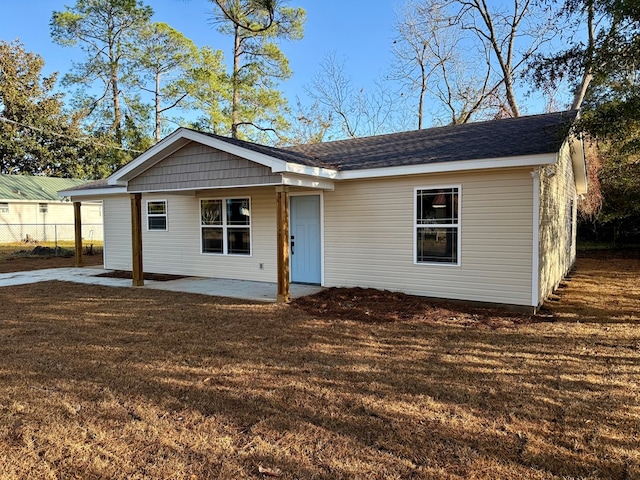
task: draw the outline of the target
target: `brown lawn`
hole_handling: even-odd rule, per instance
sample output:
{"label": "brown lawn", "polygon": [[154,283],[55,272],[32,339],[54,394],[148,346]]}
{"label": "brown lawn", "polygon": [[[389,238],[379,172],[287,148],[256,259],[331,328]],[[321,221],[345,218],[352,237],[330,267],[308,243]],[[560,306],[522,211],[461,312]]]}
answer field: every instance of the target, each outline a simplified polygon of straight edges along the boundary
{"label": "brown lawn", "polygon": [[[41,256],[35,255],[15,254],[13,250],[6,251],[0,245],[0,274],[21,271],[51,268],[71,267],[75,267],[75,256],[61,256],[49,255]],[[103,255],[100,253],[92,255],[83,255],[83,261],[85,266],[98,266],[103,265]],[[29,252],[29,249],[24,250]]]}
{"label": "brown lawn", "polygon": [[253,478],[320,479],[500,478],[511,479],[583,478],[640,479],[640,258],[581,257],[572,276],[542,316],[531,317],[496,311],[463,309],[398,296],[359,291],[339,292],[287,306],[253,304],[210,297],[137,289],[115,289],[56,282],[0,289],[0,479],[72,479],[230,479]]}

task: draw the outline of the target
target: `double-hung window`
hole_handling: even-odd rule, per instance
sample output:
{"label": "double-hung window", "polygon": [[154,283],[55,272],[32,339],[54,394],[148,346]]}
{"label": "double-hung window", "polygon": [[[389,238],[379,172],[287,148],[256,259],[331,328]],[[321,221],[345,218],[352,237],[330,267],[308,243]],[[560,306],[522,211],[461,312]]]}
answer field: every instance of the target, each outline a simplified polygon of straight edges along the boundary
{"label": "double-hung window", "polygon": [[201,232],[201,253],[233,255],[251,255],[251,229],[250,198],[227,198],[225,199],[204,199],[200,200]]}
{"label": "double-hung window", "polygon": [[39,203],[39,212],[42,213],[48,213],[48,204],[44,203]]}
{"label": "double-hung window", "polygon": [[0,202],[0,213],[9,213],[10,211],[8,202]]}
{"label": "double-hung window", "polygon": [[415,229],[415,263],[459,264],[460,219],[459,215],[460,187],[430,188],[416,188]]}
{"label": "double-hung window", "polygon": [[163,231],[167,231],[167,204],[166,200],[151,200],[147,202],[147,226],[148,230]]}

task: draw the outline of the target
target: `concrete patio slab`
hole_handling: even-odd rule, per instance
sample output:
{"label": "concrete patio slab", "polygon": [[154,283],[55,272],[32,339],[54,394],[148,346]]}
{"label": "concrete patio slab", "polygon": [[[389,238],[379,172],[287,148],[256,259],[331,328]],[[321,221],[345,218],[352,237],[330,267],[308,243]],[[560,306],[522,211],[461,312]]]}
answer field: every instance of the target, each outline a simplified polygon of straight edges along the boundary
{"label": "concrete patio slab", "polygon": [[[159,282],[147,285],[145,280],[145,288],[210,295],[241,299],[274,302],[277,296],[277,284],[268,282],[247,281],[226,279],[206,278],[198,277],[188,277],[183,279]],[[290,284],[291,298],[297,298],[303,296],[314,294],[322,290],[322,287],[313,285]]]}
{"label": "concrete patio slab", "polygon": [[[157,281],[145,280],[145,286],[135,288],[143,288],[226,297],[255,301],[276,302],[277,288],[276,283],[193,277],[187,277],[182,279],[167,281]],[[100,277],[98,275],[112,271],[92,267],[90,268],[57,268],[0,274],[0,287],[4,287],[48,281],[66,281],[84,284],[131,288],[131,280],[118,278]],[[291,284],[291,297],[295,298],[313,294],[322,290],[321,286]]]}

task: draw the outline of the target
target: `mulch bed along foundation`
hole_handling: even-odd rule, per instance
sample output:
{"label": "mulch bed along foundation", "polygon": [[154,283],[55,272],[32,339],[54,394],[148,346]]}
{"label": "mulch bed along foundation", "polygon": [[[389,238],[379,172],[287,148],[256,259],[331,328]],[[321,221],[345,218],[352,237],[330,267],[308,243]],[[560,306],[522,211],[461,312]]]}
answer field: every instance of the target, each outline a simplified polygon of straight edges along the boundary
{"label": "mulch bed along foundation", "polygon": [[[151,273],[144,272],[144,280],[161,281],[161,282],[165,281],[180,280],[178,279],[189,278],[186,276],[165,274]],[[98,277],[116,278],[125,279],[132,279],[132,272],[128,271],[116,270],[116,271],[95,275]]]}
{"label": "mulch bed along foundation", "polygon": [[481,325],[493,327],[553,321],[553,316],[548,314],[531,315],[518,313],[498,308],[486,308],[442,301],[396,292],[366,288],[328,288],[316,294],[296,299],[291,304],[311,315],[371,323],[411,321],[429,321],[435,318],[448,320],[453,323],[467,325]]}

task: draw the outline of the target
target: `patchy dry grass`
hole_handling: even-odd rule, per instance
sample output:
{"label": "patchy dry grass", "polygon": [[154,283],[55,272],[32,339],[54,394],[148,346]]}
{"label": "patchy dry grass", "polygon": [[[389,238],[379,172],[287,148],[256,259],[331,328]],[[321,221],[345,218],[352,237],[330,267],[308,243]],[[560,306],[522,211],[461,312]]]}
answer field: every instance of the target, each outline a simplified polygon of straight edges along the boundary
{"label": "patchy dry grass", "polygon": [[217,298],[140,289],[113,289],[56,282],[0,289],[0,478],[131,478],[212,479],[263,478],[260,467],[287,479],[416,478],[500,478],[519,479],[583,478],[640,479],[640,314],[639,259],[583,258],[551,307],[555,321],[538,322],[502,312],[499,322],[477,321],[470,312],[426,304],[424,309],[391,321],[367,322],[333,314],[312,315],[292,306],[250,304]]}
{"label": "patchy dry grass", "polygon": [[[32,255],[23,253],[15,253],[20,251],[12,250],[5,246],[0,246],[0,273],[6,273],[50,268],[75,267],[75,259],[73,255],[69,256],[57,256],[53,255],[47,256]],[[89,255],[83,255],[84,266],[96,266],[103,265],[103,256],[100,250],[100,253]],[[29,251],[34,249],[32,244],[21,251]]]}

